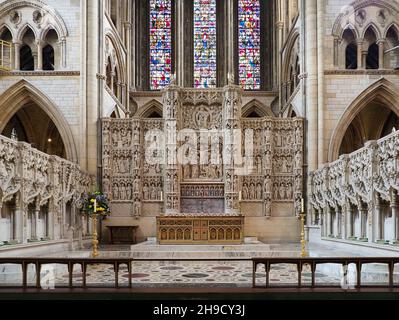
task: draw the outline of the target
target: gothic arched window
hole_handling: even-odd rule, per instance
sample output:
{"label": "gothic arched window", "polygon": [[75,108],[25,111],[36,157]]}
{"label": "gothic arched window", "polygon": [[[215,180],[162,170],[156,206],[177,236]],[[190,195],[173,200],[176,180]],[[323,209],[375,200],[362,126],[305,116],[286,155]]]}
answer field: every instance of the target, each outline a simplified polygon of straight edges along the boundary
{"label": "gothic arched window", "polygon": [[216,87],[217,61],[217,46],[216,13],[216,0],[194,0],[194,84],[196,88],[203,88]]}
{"label": "gothic arched window", "polygon": [[260,0],[239,0],[238,10],[239,30],[238,36],[239,38],[239,82],[242,87],[247,90],[259,90],[261,86],[260,46],[261,41],[260,12]]}
{"label": "gothic arched window", "polygon": [[170,84],[172,68],[172,0],[150,0],[150,84],[151,90],[159,90]]}

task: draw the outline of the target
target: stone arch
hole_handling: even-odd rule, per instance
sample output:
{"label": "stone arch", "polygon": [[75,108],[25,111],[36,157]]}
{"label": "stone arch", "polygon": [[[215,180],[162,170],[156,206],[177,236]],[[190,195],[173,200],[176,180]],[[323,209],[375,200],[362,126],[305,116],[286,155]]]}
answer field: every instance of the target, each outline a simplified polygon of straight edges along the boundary
{"label": "stone arch", "polygon": [[380,30],[374,22],[370,22],[369,24],[364,27],[363,31],[360,36],[363,40],[365,38],[366,34],[369,30],[372,30],[375,35],[377,41],[382,38],[382,36]]}
{"label": "stone arch", "polygon": [[342,34],[341,39],[338,50],[339,54],[338,59],[338,66],[344,69],[358,69],[358,46],[357,42],[358,36],[356,30],[351,28],[344,29]]}
{"label": "stone arch", "polygon": [[274,115],[270,107],[265,106],[265,105],[256,99],[253,99],[253,100],[246,104],[242,109],[242,117],[245,118],[249,117],[253,112],[254,112],[260,116],[258,117],[274,117]]}
{"label": "stone arch", "polygon": [[282,80],[286,81],[289,80],[289,72],[292,55],[294,53],[295,55],[295,52],[296,46],[299,40],[300,35],[298,30],[295,30],[295,31],[288,41],[287,46],[286,52],[284,56],[283,65],[283,75],[284,79]]}
{"label": "stone arch", "polygon": [[54,30],[56,33],[58,37],[58,39],[61,39],[60,31],[56,29],[58,28],[56,26],[55,28],[52,24],[48,24],[40,33],[39,36],[39,40],[40,40],[44,41],[46,38],[48,33],[52,30]]}
{"label": "stone arch", "polygon": [[387,36],[388,32],[392,29],[395,31],[397,36],[399,37],[399,26],[394,22],[387,26],[387,27],[384,32],[383,36],[384,40]]}
{"label": "stone arch", "polygon": [[354,34],[355,39],[359,39],[360,37],[359,31],[357,29],[353,24],[349,23],[341,30],[340,29],[340,34],[335,36],[341,39],[343,38],[345,32],[349,30],[350,31]]}
{"label": "stone arch", "polygon": [[301,117],[301,113],[297,107],[292,103],[288,106],[284,112],[283,117],[286,118],[290,118]]}
{"label": "stone arch", "polygon": [[13,0],[5,0],[0,6],[0,10],[1,16],[7,15],[10,11],[15,10],[19,8],[26,7],[30,7],[34,9],[38,9],[44,13],[52,17],[54,27],[57,31],[60,37],[60,38],[64,38],[68,36],[68,30],[64,21],[60,14],[56,10],[50,6],[39,0],[19,1],[17,2]]}
{"label": "stone arch", "polygon": [[370,86],[365,90],[350,104],[341,117],[331,137],[328,156],[328,161],[332,162],[338,159],[339,155],[340,147],[347,130],[357,115],[367,106],[374,101],[380,101],[382,103],[399,117],[399,106],[394,102],[399,102],[398,88],[384,77]]}
{"label": "stone arch", "polygon": [[151,100],[151,101],[147,103],[139,109],[136,116],[140,118],[149,118],[154,113],[156,113],[163,117],[163,106],[159,101],[155,100]]}
{"label": "stone arch", "polygon": [[351,10],[340,13],[336,19],[333,26],[332,31],[332,35],[339,39],[343,32],[343,28],[344,30],[348,24],[347,22],[348,16],[352,15],[359,10],[367,7],[374,6],[380,8],[386,8],[391,12],[396,14],[399,13],[399,5],[396,1],[386,0],[357,0],[348,4],[347,8],[350,8]]}
{"label": "stone arch", "polygon": [[64,143],[67,160],[77,162],[78,160],[77,151],[72,132],[67,121],[55,103],[46,95],[26,80],[21,80],[3,93],[0,97],[0,109],[2,112],[0,115],[0,132],[2,132],[7,124],[13,116],[15,114],[25,105],[30,102],[33,102],[45,112],[53,122],[59,132]]}
{"label": "stone arch", "polygon": [[12,37],[12,41],[13,39],[14,41],[15,35],[14,29],[9,26],[9,25],[5,23],[0,26],[0,36],[7,30],[9,31]]}
{"label": "stone arch", "polygon": [[[122,78],[124,83],[126,78],[125,69],[125,60],[123,57],[122,49],[123,45],[118,39],[119,37],[117,36],[113,30],[108,29],[107,28],[105,38],[107,42],[108,39],[113,48],[115,52],[116,57],[116,61],[112,61],[112,56],[111,59],[114,68],[115,67],[116,67],[120,77],[121,80]],[[110,56],[110,52],[107,52],[104,61],[106,62],[107,60]]]}
{"label": "stone arch", "polygon": [[18,31],[16,37],[16,41],[18,42],[22,42],[24,37],[26,33],[30,29],[33,33],[35,37],[35,40],[39,39],[38,36],[36,29],[29,23],[25,23]]}

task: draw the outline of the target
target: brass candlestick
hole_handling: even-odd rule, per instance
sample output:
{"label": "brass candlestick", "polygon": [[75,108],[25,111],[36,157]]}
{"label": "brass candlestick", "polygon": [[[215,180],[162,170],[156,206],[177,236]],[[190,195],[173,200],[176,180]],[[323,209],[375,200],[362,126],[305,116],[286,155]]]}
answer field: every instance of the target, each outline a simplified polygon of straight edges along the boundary
{"label": "brass candlestick", "polygon": [[306,216],[305,211],[305,200],[303,199],[301,199],[301,212],[300,216],[301,224],[301,257],[304,258],[308,256],[308,253],[306,252],[306,248],[305,229],[305,220]]}
{"label": "brass candlestick", "polygon": [[301,224],[301,257],[303,258],[308,257],[308,254],[306,250],[306,246],[305,231],[305,217],[306,217],[305,213],[301,213],[303,214],[300,214]]}
{"label": "brass candlestick", "polygon": [[95,212],[92,216],[93,225],[93,229],[92,244],[93,245],[92,252],[92,257],[94,258],[98,257],[99,253],[98,252],[98,246],[99,240],[98,242],[97,225],[97,216],[98,216]]}

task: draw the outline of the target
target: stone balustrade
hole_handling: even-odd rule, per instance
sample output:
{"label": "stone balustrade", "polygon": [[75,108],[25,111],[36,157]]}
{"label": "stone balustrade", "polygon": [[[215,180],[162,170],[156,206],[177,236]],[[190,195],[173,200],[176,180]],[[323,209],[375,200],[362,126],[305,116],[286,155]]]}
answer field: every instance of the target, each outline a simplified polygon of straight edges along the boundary
{"label": "stone balustrade", "polygon": [[342,155],[339,160],[325,166],[319,170],[310,174],[310,182],[309,199],[312,210],[312,223],[322,225],[322,236],[343,239],[397,245],[399,236],[398,210],[399,172],[399,132],[395,132],[379,141],[370,141],[361,149],[349,155]]}
{"label": "stone balustrade", "polygon": [[90,223],[86,218],[79,214],[79,207],[81,196],[90,189],[93,181],[92,177],[82,171],[77,164],[68,161],[55,156],[51,156],[34,149],[27,143],[15,141],[0,135],[0,206],[1,210],[0,223],[0,245],[25,243],[43,240],[77,239],[90,233]]}

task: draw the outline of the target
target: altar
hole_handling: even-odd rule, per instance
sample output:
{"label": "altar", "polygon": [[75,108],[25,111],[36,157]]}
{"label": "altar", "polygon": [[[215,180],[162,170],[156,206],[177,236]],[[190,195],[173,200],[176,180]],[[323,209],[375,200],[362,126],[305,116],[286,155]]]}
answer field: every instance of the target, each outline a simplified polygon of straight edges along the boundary
{"label": "altar", "polygon": [[[265,241],[295,241],[299,235],[297,216],[301,213],[301,201],[303,194],[303,119],[295,118],[285,119],[263,116],[249,117],[255,110],[253,104],[244,96],[240,87],[231,84],[225,87],[203,90],[184,88],[172,85],[162,91],[161,107],[157,108],[160,117],[146,117],[145,106],[141,106],[143,116],[126,119],[102,119],[103,146],[102,191],[108,196],[113,216],[109,218],[114,224],[125,225],[138,224],[138,242],[150,237],[157,237],[160,244],[241,244],[245,237],[256,237]],[[150,102],[147,110],[152,110]]]}
{"label": "altar", "polygon": [[157,236],[159,244],[242,244],[244,240],[244,216],[166,216],[168,217],[162,216],[157,218]]}

